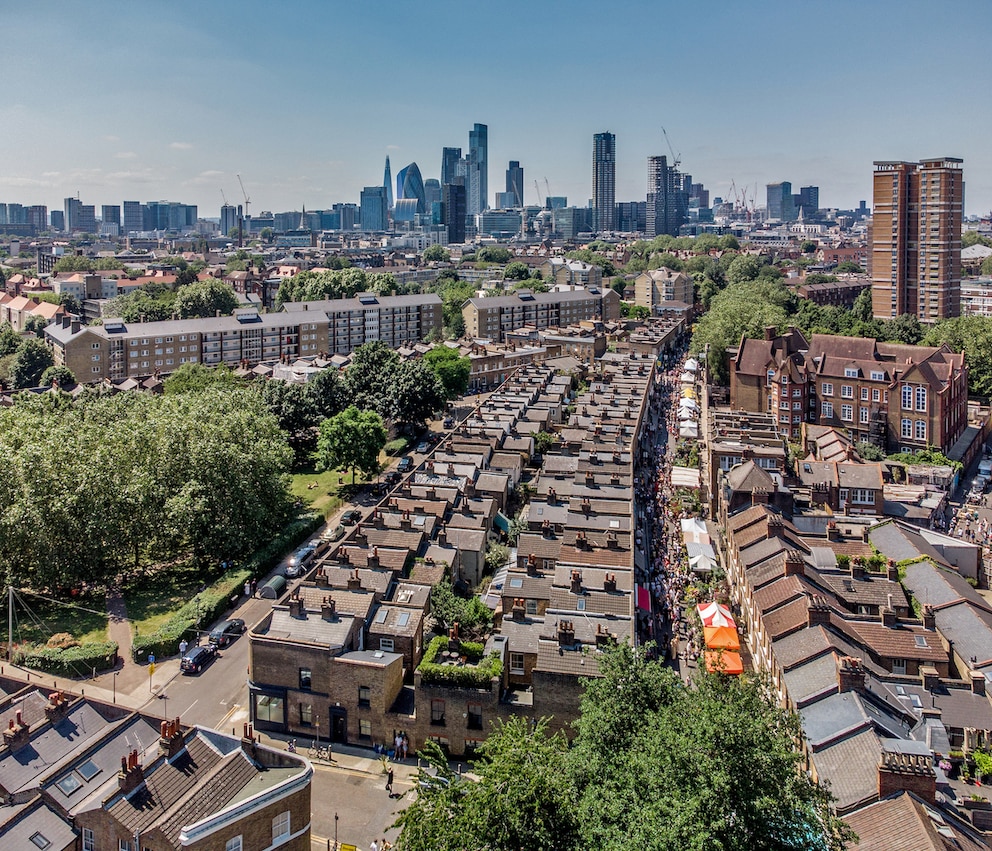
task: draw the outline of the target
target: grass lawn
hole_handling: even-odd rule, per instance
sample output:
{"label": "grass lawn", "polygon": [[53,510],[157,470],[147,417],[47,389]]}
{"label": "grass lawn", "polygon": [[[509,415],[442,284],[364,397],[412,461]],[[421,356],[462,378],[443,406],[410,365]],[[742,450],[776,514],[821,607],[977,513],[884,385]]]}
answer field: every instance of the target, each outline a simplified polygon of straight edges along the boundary
{"label": "grass lawn", "polygon": [[[352,487],[352,474],[348,471],[331,471],[317,472],[310,466],[302,469],[291,475],[290,490],[293,496],[302,500],[304,504],[328,517],[348,500]],[[355,485],[360,485],[369,481],[359,472],[355,478]],[[380,455],[380,462],[384,464],[389,463],[392,459],[387,458],[384,453]]]}
{"label": "grass lawn", "polygon": [[[108,618],[106,614],[106,602],[104,593],[92,592],[75,597],[65,603],[55,603],[25,592],[18,592],[14,610],[14,641],[20,643],[44,644],[53,633],[69,633],[82,643],[93,641],[106,641],[108,637]],[[0,626],[0,640],[7,642],[7,618],[3,617]]]}
{"label": "grass lawn", "polygon": [[193,561],[161,568],[132,583],[122,590],[130,621],[136,632],[143,635],[154,631],[164,624],[179,608],[194,597],[201,588],[212,583],[216,577],[206,577]]}

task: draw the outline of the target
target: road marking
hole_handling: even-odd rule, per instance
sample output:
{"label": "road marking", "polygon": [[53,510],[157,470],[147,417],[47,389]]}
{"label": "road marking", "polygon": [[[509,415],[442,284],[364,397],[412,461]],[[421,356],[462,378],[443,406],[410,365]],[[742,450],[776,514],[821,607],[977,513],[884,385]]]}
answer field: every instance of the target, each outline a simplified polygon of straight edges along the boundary
{"label": "road marking", "polygon": [[[240,705],[235,703],[231,707],[219,724],[224,724],[241,708]],[[221,701],[222,705],[225,702]]]}

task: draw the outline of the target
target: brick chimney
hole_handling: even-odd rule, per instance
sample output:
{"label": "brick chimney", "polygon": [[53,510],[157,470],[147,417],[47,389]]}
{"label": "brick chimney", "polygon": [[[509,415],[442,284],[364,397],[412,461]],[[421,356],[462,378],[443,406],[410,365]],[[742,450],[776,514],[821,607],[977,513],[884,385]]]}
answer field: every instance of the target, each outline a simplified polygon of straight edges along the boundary
{"label": "brick chimney", "polygon": [[50,723],[54,725],[67,716],[70,700],[65,696],[64,691],[57,691],[49,694],[49,701],[45,708],[45,714]]}
{"label": "brick chimney", "polygon": [[880,799],[899,792],[906,791],[911,792],[930,804],[935,804],[936,776],[930,755],[895,753],[883,750],[878,768],[878,795]]}
{"label": "brick chimney", "polygon": [[313,580],[316,586],[321,587],[328,587],[329,583],[329,578],[326,571],[323,567],[318,567],[313,576]]}
{"label": "brick chimney", "polygon": [[604,592],[614,593],[617,589],[616,577],[614,573],[607,573],[604,578]]}
{"label": "brick chimney", "polygon": [[159,753],[170,759],[177,755],[182,749],[185,743],[180,724],[180,720],[178,717],[171,721],[163,720],[160,725]]}
{"label": "brick chimney", "polygon": [[135,748],[126,757],[122,757],[121,762],[121,769],[118,774],[118,782],[120,791],[126,796],[139,787],[144,781],[143,770],[138,757],[138,752]]}
{"label": "brick chimney", "polygon": [[371,569],[377,569],[380,564],[378,550],[377,546],[373,546],[367,557],[367,566]]}
{"label": "brick chimney", "polygon": [[242,749],[252,760],[256,760],[257,754],[257,742],[254,736],[253,727],[250,723],[243,724],[243,735],[241,739],[241,745]]}
{"label": "brick chimney", "polygon": [[589,546],[587,538],[584,531],[579,531],[576,535],[575,544],[576,548],[582,550],[588,550]]}
{"label": "brick chimney", "polygon": [[305,614],[303,606],[303,602],[297,594],[295,594],[289,598],[288,607],[290,616],[294,618],[304,618]]}
{"label": "brick chimney", "polygon": [[763,488],[755,488],[751,494],[751,504],[752,506],[769,504],[769,491]]}
{"label": "brick chimney", "polygon": [[786,552],[784,562],[784,576],[803,576],[805,573],[805,563],[802,553],[797,550],[791,549]]}
{"label": "brick chimney", "polygon": [[347,582],[347,591],[362,591],[362,581],[359,574],[358,568],[355,568],[353,572],[349,576]]}
{"label": "brick chimney", "polygon": [[575,635],[573,622],[569,620],[560,620],[558,624],[558,641],[560,647],[571,647],[575,642]]}
{"label": "brick chimney", "polygon": [[895,561],[893,559],[889,559],[887,563],[887,576],[888,580],[896,582],[899,581],[899,575],[898,568]]}
{"label": "brick chimney", "polygon": [[840,693],[856,691],[862,693],[865,689],[865,672],[860,658],[845,656],[837,659],[838,689]]}
{"label": "brick chimney", "polygon": [[619,472],[614,472],[611,476],[611,486],[621,486],[621,478]]}
{"label": "brick chimney", "polygon": [[935,613],[932,605],[924,603],[922,615],[922,623],[925,629],[930,630],[935,630]]}
{"label": "brick chimney", "polygon": [[328,596],[322,599],[321,608],[321,616],[323,620],[328,621],[336,620],[337,618],[335,601],[332,597]]}
{"label": "brick chimney", "polygon": [[827,539],[830,541],[838,541],[840,537],[840,532],[835,522],[831,520],[827,525]]}
{"label": "brick chimney", "polygon": [[514,598],[511,610],[511,618],[513,621],[520,622],[524,621],[526,617],[525,601],[521,598]]}
{"label": "brick chimney", "polygon": [[810,598],[808,608],[808,626],[813,627],[819,625],[829,625],[830,621],[830,608],[825,598],[819,595],[815,595]]}
{"label": "brick chimney", "polygon": [[597,623],[596,637],[596,646],[599,648],[616,642],[616,636],[603,628],[602,624]]}
{"label": "brick chimney", "polygon": [[858,556],[851,560],[850,564],[852,579],[859,580],[864,580],[866,577],[866,568],[862,557]]}
{"label": "brick chimney", "polygon": [[577,570],[571,570],[571,576],[570,589],[572,593],[581,594],[583,590],[581,572]]}
{"label": "brick chimney", "polygon": [[612,531],[607,533],[606,539],[607,547],[610,549],[619,549],[619,543],[618,538],[616,533]]}
{"label": "brick chimney", "polygon": [[437,544],[440,546],[445,547],[447,546],[447,534],[445,528],[441,527],[439,530],[436,537]]}
{"label": "brick chimney", "polygon": [[987,684],[985,675],[978,671],[970,671],[971,689],[973,694],[985,697]]}
{"label": "brick chimney", "polygon": [[30,739],[30,727],[23,722],[21,710],[16,710],[15,719],[10,720],[8,729],[3,731],[3,737],[4,743],[10,751],[14,752],[19,750],[29,743]]}
{"label": "brick chimney", "polygon": [[537,563],[536,554],[530,553],[527,558],[527,571],[528,575],[536,575],[537,571]]}
{"label": "brick chimney", "polygon": [[585,476],[585,482],[586,486],[591,488],[595,486],[595,478],[594,474],[591,470],[587,470]]}
{"label": "brick chimney", "polygon": [[583,497],[581,504],[581,509],[584,515],[588,517],[591,512],[591,500],[587,497]]}
{"label": "brick chimney", "polygon": [[896,627],[896,613],[893,604],[893,596],[891,593],[887,595],[887,605],[880,609],[880,618],[882,625],[891,628]]}
{"label": "brick chimney", "polygon": [[549,520],[545,519],[542,524],[541,531],[542,537],[547,538],[553,538],[554,536],[552,527]]}
{"label": "brick chimney", "polygon": [[766,539],[781,538],[784,530],[784,525],[781,519],[777,516],[772,516],[768,518],[766,525]]}

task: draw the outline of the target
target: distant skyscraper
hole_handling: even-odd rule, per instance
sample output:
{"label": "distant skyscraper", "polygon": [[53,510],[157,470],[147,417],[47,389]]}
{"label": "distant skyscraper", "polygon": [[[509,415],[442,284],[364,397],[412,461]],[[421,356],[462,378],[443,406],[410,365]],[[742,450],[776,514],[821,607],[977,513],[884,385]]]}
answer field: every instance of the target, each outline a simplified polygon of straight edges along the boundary
{"label": "distant skyscraper", "polygon": [[421,173],[417,164],[413,161],[398,173],[396,181],[396,201],[403,199],[415,199],[417,203],[416,212],[422,215],[428,211],[426,200],[425,189]]}
{"label": "distant skyscraper", "polygon": [[505,188],[507,194],[512,194],[513,198],[512,207],[523,207],[523,201],[524,171],[520,166],[519,161],[510,161],[506,173],[506,181]]}
{"label": "distant skyscraper", "polygon": [[441,177],[440,181],[442,185],[453,183],[458,175],[457,172],[458,163],[462,156],[462,149],[453,147],[443,147],[442,152]]}
{"label": "distant skyscraper", "polygon": [[793,199],[791,182],[786,181],[779,183],[766,185],[766,219],[784,222],[790,222],[796,220],[796,213]]}
{"label": "distant skyscraper", "polygon": [[82,205],[79,199],[70,197],[64,199],[65,229],[68,233],[79,229],[79,223]]}
{"label": "distant skyscraper", "polygon": [[817,215],[819,208],[819,188],[816,186],[806,186],[800,188],[799,199],[799,204],[803,212],[804,218],[813,217]]}
{"label": "distant skyscraper", "polygon": [[119,205],[103,205],[101,209],[101,218],[103,223],[106,224],[113,223],[119,225],[121,224],[121,209]]}
{"label": "distant skyscraper", "polygon": [[468,215],[474,215],[488,208],[488,130],[487,125],[476,123],[469,135],[469,153],[468,158],[467,193]]}
{"label": "distant skyscraper", "polygon": [[[225,204],[221,207],[220,216],[220,230],[222,235],[226,236],[234,229],[238,227],[239,209],[233,205]],[[124,202],[126,204],[131,202]]]}
{"label": "distant skyscraper", "polygon": [[594,134],[592,194],[592,206],[594,211],[593,228],[598,231],[615,231],[615,135],[608,132]]}
{"label": "distant skyscraper", "polygon": [[[144,230],[142,203],[137,201],[123,201],[123,215],[122,232],[126,235]],[[232,227],[237,225],[236,221]]]}
{"label": "distant skyscraper", "polygon": [[680,226],[687,220],[688,194],[683,188],[681,176],[675,167],[667,164],[667,156],[650,156],[648,160],[648,189],[646,203],[645,232],[649,238],[664,234],[678,236]]}
{"label": "distant skyscraper", "polygon": [[446,184],[442,187],[443,221],[447,228],[449,243],[457,244],[465,242],[466,230],[465,226],[466,218],[466,187],[460,182]]}
{"label": "distant skyscraper", "polygon": [[43,205],[31,205],[27,210],[27,222],[33,226],[36,232],[41,232],[48,229],[48,213],[47,206]]}
{"label": "distant skyscraper", "polygon": [[50,213],[51,229],[54,231],[65,231],[65,218],[64,211],[60,210],[52,210]]}
{"label": "distant skyscraper", "polygon": [[385,187],[378,186],[364,187],[361,193],[361,205],[360,210],[361,230],[365,232],[381,232],[387,230],[388,216],[388,202]]}
{"label": "distant skyscraper", "polygon": [[424,181],[425,204],[427,213],[431,213],[435,204],[439,204],[442,200],[441,191],[441,184],[437,179],[429,178]]}
{"label": "distant skyscraper", "polygon": [[390,159],[387,153],[385,161],[383,184],[386,196],[387,208],[390,211],[394,205]]}
{"label": "distant skyscraper", "polygon": [[870,229],[869,250],[873,313],[877,319],[889,319],[908,313],[929,324],[960,314],[960,264],[964,185],[961,159],[946,157],[916,162],[875,161],[873,215]]}

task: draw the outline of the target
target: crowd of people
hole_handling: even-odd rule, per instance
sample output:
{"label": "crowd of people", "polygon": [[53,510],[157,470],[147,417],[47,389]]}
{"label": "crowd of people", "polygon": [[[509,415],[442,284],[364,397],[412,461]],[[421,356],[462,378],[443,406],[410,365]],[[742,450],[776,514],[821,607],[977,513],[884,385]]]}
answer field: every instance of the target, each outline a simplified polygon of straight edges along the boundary
{"label": "crowd of people", "polygon": [[670,437],[679,435],[678,402],[681,395],[680,375],[685,354],[684,345],[660,359],[658,378],[650,399],[648,419],[643,432],[635,481],[635,497],[637,524],[635,542],[640,557],[635,560],[637,584],[649,592],[651,600],[651,612],[638,611],[638,636],[641,643],[653,642],[662,656],[694,663],[699,654],[699,640],[694,627],[686,618],[685,592],[691,581],[691,572],[682,539],[681,520],[692,516],[676,497],[671,480],[674,441]]}

